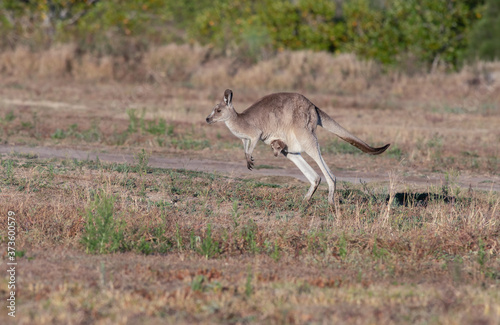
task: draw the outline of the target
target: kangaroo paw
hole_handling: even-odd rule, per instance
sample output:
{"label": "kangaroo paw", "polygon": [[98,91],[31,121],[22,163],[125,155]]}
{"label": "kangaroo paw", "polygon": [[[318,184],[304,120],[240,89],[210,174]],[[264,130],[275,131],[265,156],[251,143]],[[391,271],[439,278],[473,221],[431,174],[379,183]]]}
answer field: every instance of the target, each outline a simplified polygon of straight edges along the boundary
{"label": "kangaroo paw", "polygon": [[254,168],[254,164],[253,161],[247,161],[247,167],[250,171],[251,170]]}
{"label": "kangaroo paw", "polygon": [[245,157],[246,155],[247,167],[250,171],[251,170],[254,168],[254,158],[250,155],[246,154]]}

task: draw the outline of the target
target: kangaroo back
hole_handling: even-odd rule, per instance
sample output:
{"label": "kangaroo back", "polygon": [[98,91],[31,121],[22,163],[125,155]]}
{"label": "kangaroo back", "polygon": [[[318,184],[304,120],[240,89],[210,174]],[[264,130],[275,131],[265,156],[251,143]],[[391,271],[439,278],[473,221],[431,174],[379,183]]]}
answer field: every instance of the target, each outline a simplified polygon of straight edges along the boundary
{"label": "kangaroo back", "polygon": [[376,148],[370,146],[363,141],[352,134],[341,126],[336,121],[323,111],[316,107],[319,119],[318,120],[318,124],[327,130],[333,133],[345,141],[356,147],[366,153],[373,155],[377,155],[383,153],[391,144]]}

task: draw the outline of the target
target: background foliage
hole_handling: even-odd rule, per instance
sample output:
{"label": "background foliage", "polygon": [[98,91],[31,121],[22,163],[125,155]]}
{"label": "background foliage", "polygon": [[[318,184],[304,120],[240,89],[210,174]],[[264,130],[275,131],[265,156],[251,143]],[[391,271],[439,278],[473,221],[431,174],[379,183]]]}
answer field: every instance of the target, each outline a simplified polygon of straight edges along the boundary
{"label": "background foliage", "polygon": [[472,58],[479,57],[486,60],[494,60],[500,58],[500,2],[496,0],[487,0],[487,10],[484,10],[484,16],[473,28],[469,36],[469,54]]}
{"label": "background foliage", "polygon": [[237,0],[190,0],[182,1],[142,0],[5,0],[0,3],[0,47],[4,49],[24,45],[34,50],[49,47],[56,42],[75,42],[81,52],[133,56],[151,46],[169,43],[199,43],[212,46],[214,53],[234,56],[253,61],[267,58],[278,51],[306,49],[334,52],[353,52],[362,57],[374,59],[387,65],[411,65],[419,69],[423,67],[429,69],[443,62],[449,67],[457,67],[469,56],[492,60],[500,56],[500,8],[497,0],[312,0],[263,0],[259,1]]}

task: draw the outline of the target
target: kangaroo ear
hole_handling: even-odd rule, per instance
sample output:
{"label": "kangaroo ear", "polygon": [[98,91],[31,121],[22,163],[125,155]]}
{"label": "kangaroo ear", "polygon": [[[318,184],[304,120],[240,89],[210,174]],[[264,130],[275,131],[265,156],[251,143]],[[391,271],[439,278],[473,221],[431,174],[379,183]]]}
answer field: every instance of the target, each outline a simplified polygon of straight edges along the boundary
{"label": "kangaroo ear", "polygon": [[224,101],[226,105],[232,104],[231,103],[232,100],[233,94],[232,90],[228,89],[226,89],[224,93]]}

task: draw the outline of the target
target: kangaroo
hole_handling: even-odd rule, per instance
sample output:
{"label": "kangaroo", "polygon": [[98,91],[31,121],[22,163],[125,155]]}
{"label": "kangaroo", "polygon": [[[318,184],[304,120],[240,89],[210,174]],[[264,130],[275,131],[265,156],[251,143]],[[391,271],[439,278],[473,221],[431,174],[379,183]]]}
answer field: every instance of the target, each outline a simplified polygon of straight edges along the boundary
{"label": "kangaroo", "polygon": [[272,149],[273,149],[274,155],[276,158],[283,150],[283,152],[286,157],[287,149],[287,145],[282,141],[278,139],[277,140],[273,140],[270,144]]}
{"label": "kangaroo", "polygon": [[232,90],[228,89],[224,92],[223,101],[216,105],[206,119],[207,124],[219,122],[224,122],[229,129],[234,135],[242,140],[248,169],[252,170],[254,165],[252,153],[260,139],[268,145],[277,139],[287,145],[287,151],[295,154],[286,154],[286,157],[294,163],[310,182],[310,187],[304,198],[305,201],[309,201],[320,184],[321,178],[300,154],[306,152],[318,165],[325,177],[329,188],[328,202],[334,205],[334,195],[336,187],[336,179],[322,158],[316,134],[316,129],[318,125],[333,133],[342,139],[366,153],[376,155],[383,153],[391,144],[376,148],[370,146],[349,132],[341,126],[332,118],[317,107],[303,95],[296,93],[277,93],[268,95],[262,98],[241,113],[236,112],[232,103],[233,94]]}

